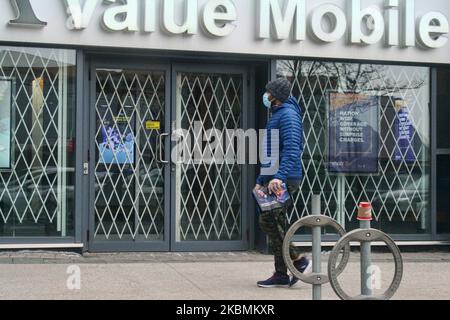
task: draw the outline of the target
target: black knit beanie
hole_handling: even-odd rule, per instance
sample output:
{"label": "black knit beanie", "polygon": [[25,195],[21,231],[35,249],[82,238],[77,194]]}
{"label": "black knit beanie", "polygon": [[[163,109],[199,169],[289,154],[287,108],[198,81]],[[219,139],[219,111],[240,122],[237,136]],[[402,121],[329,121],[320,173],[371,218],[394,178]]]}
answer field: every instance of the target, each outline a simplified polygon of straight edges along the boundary
{"label": "black knit beanie", "polygon": [[287,79],[283,78],[280,78],[270,82],[266,85],[266,90],[272,94],[272,96],[278,100],[283,103],[287,101],[289,99],[291,92],[291,84]]}

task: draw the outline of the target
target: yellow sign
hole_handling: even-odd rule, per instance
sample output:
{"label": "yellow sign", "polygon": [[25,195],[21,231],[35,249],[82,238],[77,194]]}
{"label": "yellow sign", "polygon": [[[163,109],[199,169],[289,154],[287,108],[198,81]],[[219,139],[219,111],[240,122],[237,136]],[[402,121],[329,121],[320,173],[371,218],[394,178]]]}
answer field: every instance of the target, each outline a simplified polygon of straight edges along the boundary
{"label": "yellow sign", "polygon": [[149,130],[160,130],[161,128],[161,123],[158,121],[147,121],[146,124],[146,129]]}

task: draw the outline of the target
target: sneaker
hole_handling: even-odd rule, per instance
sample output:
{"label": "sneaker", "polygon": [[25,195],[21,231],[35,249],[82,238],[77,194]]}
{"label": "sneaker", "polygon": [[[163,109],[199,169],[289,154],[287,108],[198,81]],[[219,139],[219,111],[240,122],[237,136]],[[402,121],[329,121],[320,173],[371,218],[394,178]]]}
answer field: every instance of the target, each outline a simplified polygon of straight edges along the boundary
{"label": "sneaker", "polygon": [[[294,262],[294,265],[299,272],[302,273],[307,273],[311,271],[312,266],[312,262],[305,257],[304,257],[299,260]],[[297,277],[293,276],[292,277],[291,281],[290,279],[289,287],[291,287],[295,285],[299,280]]]}
{"label": "sneaker", "polygon": [[257,282],[257,286],[263,288],[274,288],[276,287],[285,288],[289,287],[290,279],[290,277],[286,274],[276,272],[272,277],[264,281],[261,281]]}

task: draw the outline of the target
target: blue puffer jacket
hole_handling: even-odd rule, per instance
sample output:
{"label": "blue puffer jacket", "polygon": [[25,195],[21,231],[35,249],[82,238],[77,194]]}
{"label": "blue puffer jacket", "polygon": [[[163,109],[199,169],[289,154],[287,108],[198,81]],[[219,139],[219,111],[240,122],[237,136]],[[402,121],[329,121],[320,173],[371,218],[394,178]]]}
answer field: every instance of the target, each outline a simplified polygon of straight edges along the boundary
{"label": "blue puffer jacket", "polygon": [[[301,159],[303,151],[303,123],[301,111],[299,104],[296,98],[291,96],[283,105],[272,109],[272,116],[267,125],[268,138],[265,142],[264,148],[267,155],[271,155],[271,145],[270,132],[275,129],[279,129],[279,160],[279,168],[277,173],[273,175],[260,175],[257,180],[257,184],[262,185],[266,184],[273,179],[278,179],[286,183],[288,181],[300,181],[302,178],[302,164]],[[262,168],[267,168],[272,167],[270,163],[266,164],[262,163]]]}

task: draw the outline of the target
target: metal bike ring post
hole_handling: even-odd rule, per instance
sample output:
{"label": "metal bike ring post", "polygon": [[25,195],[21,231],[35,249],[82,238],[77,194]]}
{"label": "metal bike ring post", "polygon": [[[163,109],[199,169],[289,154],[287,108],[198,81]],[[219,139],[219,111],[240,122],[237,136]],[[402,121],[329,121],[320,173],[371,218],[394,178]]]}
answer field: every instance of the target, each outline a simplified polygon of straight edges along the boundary
{"label": "metal bike ring post", "polygon": [[[322,285],[329,282],[329,278],[327,274],[310,273],[306,275],[297,270],[290,256],[290,247],[291,239],[300,228],[305,227],[331,227],[335,229],[342,238],[346,233],[343,227],[335,220],[327,216],[319,215],[313,215],[301,219],[292,225],[286,234],[283,244],[283,257],[288,268],[295,277],[304,282],[313,285]],[[349,260],[350,252],[350,244],[347,244],[344,249],[343,257],[337,269],[339,275],[345,268]]]}
{"label": "metal bike ring post", "polygon": [[[328,275],[333,289],[340,299],[345,300],[388,300],[393,297],[400,285],[403,274],[403,262],[400,250],[393,240],[387,234],[375,229],[359,229],[349,233],[339,240],[330,255],[328,267]],[[379,295],[365,296],[361,295],[352,297],[345,293],[338,281],[337,277],[342,271],[338,268],[336,268],[336,264],[339,253],[342,247],[349,245],[351,241],[364,242],[369,242],[380,241],[384,242],[391,251],[394,257],[395,265],[395,274],[392,282],[387,290],[383,294]]]}

